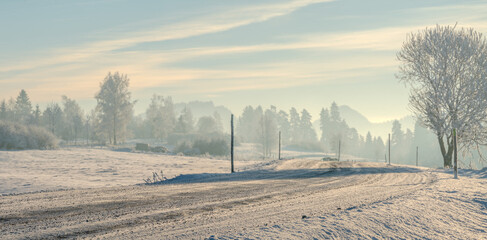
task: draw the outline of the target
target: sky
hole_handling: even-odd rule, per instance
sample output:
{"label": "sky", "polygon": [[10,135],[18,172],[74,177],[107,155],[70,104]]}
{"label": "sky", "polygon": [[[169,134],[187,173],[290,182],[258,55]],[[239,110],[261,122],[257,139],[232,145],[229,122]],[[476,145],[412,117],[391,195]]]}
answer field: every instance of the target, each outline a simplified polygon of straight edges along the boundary
{"label": "sky", "polygon": [[137,101],[135,112],[141,113],[145,111],[153,94],[171,96],[175,102],[212,101],[217,105],[223,105],[239,116],[246,105],[269,107],[273,105],[280,109],[288,110],[292,107],[309,110],[316,120],[321,107],[330,107],[332,101],[355,108],[373,122],[397,119],[411,114],[408,105],[409,88],[395,78],[400,63],[396,56],[408,34],[439,24],[473,28],[485,34],[487,30],[487,1],[418,0],[404,1],[380,0],[262,0],[256,1],[196,0],[166,1],[155,0],[137,1],[123,0],[87,1],[30,1],[26,0],[14,1],[2,0],[0,6],[0,100],[16,97],[21,89],[25,89],[33,102],[43,106],[51,102],[60,102],[62,94],[75,99],[88,111],[96,105],[95,95],[108,72],[119,72],[128,75],[133,99]]}

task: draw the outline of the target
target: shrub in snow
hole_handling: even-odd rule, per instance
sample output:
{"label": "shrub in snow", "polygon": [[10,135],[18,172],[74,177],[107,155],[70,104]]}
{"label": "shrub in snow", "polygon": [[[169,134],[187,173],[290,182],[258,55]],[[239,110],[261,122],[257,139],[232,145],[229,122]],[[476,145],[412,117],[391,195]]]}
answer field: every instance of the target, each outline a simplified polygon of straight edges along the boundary
{"label": "shrub in snow", "polygon": [[229,142],[222,138],[201,138],[195,140],[191,142],[186,141],[179,144],[173,151],[179,153],[183,153],[186,155],[194,155],[207,154],[217,156],[229,155]]}
{"label": "shrub in snow", "polygon": [[19,150],[28,149],[51,149],[57,147],[57,140],[55,136],[51,133],[46,130],[46,129],[34,126],[24,125],[16,123],[0,121],[0,149],[14,150],[15,149]]}
{"label": "shrub in snow", "polygon": [[160,176],[157,172],[153,172],[152,174],[152,178],[150,177],[149,176],[146,180],[145,178],[144,181],[146,184],[154,184],[161,183],[166,180],[168,179],[163,175],[163,171],[161,169],[160,174]]}

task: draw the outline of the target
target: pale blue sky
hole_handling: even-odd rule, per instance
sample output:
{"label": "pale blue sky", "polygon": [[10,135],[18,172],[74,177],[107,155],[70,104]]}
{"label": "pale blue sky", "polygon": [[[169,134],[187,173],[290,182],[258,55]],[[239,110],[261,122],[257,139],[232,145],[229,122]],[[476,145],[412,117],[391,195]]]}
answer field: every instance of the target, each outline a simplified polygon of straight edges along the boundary
{"label": "pale blue sky", "polygon": [[445,24],[472,27],[483,33],[487,32],[487,1],[419,1],[362,0],[244,1],[138,1],[118,0],[96,1],[9,1],[0,1],[0,99],[15,97],[21,89],[26,89],[33,102],[43,104],[53,101],[59,102],[63,94],[76,99],[87,109],[95,106],[93,97],[98,90],[100,82],[109,71],[118,71],[129,75],[134,99],[138,100],[136,112],[144,112],[152,93],[170,96],[176,101],[211,100],[218,105],[225,105],[238,115],[246,105],[273,105],[288,110],[291,106],[308,109],[316,120],[320,107],[328,107],[332,101],[351,106],[375,122],[408,116],[408,89],[394,78],[399,64],[394,57],[408,33],[439,24]]}

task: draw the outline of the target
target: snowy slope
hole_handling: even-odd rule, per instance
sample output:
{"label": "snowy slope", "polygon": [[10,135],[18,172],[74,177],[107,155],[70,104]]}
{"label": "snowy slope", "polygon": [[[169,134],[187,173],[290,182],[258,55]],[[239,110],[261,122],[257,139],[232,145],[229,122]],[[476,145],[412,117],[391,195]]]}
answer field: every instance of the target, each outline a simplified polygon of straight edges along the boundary
{"label": "snowy slope", "polygon": [[72,237],[120,239],[276,239],[320,239],[325,238],[348,239],[398,238],[467,239],[487,239],[487,196],[485,171],[462,172],[460,180],[454,180],[450,174],[444,171],[402,166],[389,166],[379,163],[327,162],[304,159],[294,159],[280,162],[274,161],[254,169],[232,174],[211,172],[202,174],[188,174],[177,177],[161,185],[115,187],[46,192],[6,196],[0,198],[0,238],[5,239]]}

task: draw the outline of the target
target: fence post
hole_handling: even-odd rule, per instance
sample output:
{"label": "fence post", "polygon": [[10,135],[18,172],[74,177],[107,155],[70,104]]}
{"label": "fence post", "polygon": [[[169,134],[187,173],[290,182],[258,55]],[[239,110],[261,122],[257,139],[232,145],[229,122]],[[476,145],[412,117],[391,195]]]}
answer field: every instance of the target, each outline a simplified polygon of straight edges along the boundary
{"label": "fence post", "polygon": [[418,166],[418,155],[419,149],[418,151],[419,147],[417,145],[416,150],[416,166]]}
{"label": "fence post", "polygon": [[281,131],[279,131],[279,141],[278,156],[278,160],[281,160]]}
{"label": "fence post", "polygon": [[234,116],[235,115],[231,114],[231,173],[234,173],[234,120]]}
{"label": "fence post", "polygon": [[388,137],[388,152],[389,162],[389,166],[391,163],[391,135],[389,132]]}
{"label": "fence post", "polygon": [[458,164],[457,147],[457,137],[456,130],[454,127],[453,131],[453,135],[454,149],[454,179],[458,179]]}
{"label": "fence post", "polygon": [[336,160],[340,161],[341,149],[341,140],[339,140],[338,147],[338,159]]}

